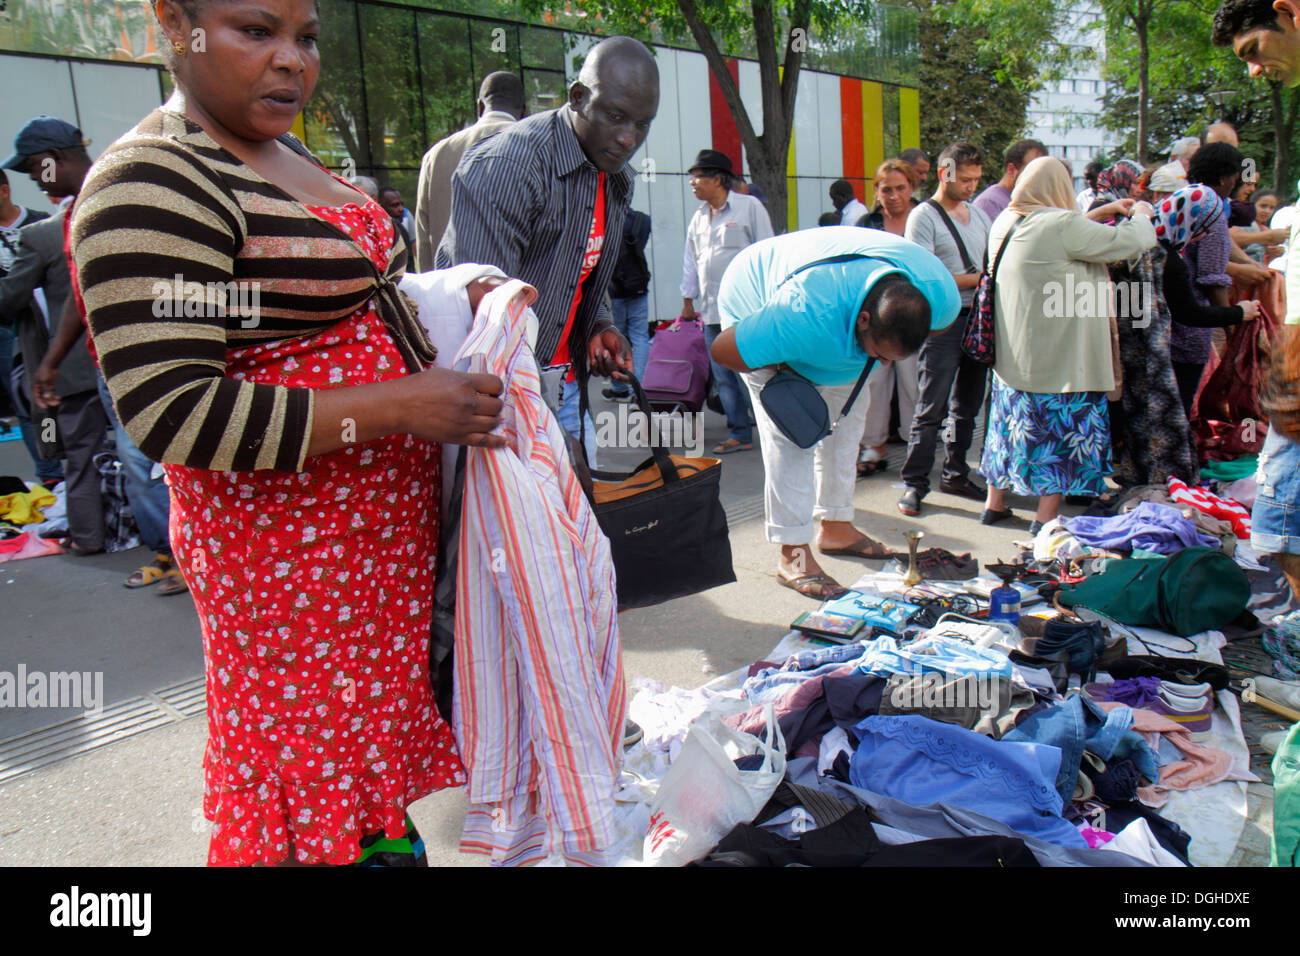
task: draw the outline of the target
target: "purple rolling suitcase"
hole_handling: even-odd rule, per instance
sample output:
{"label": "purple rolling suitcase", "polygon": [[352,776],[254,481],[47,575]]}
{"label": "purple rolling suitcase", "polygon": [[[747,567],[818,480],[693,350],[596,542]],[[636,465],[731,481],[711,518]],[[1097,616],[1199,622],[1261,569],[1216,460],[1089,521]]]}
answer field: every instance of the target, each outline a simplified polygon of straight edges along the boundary
{"label": "purple rolling suitcase", "polygon": [[657,331],[651,341],[650,352],[642,384],[653,410],[670,411],[678,409],[698,413],[703,407],[707,394],[711,367],[702,321],[678,319]]}

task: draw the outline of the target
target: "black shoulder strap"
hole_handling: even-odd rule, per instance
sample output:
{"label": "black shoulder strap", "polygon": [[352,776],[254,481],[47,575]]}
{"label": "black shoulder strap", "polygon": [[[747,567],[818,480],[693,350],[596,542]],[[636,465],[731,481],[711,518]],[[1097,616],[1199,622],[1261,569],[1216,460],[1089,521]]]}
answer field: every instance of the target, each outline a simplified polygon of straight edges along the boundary
{"label": "black shoulder strap", "polygon": [[1011,237],[1018,226],[1024,220],[1025,216],[1020,216],[1012,225],[1004,239],[1000,245],[998,252],[995,258],[992,271],[990,275],[990,286],[994,287],[996,283],[996,277],[999,265],[1004,252]]}
{"label": "black shoulder strap", "polygon": [[[827,257],[804,264],[791,272],[782,281],[782,285],[798,274],[810,268],[821,265],[850,261],[863,258],[871,258],[867,253],[848,253]],[[869,357],[867,362],[843,408],[840,413],[840,420],[846,415],[856,400],[866,380],[876,361],[875,357]],[[792,369],[788,370],[793,374],[799,374]]]}
{"label": "black shoulder strap", "polygon": [[927,199],[926,204],[932,207],[940,216],[956,243],[965,268],[969,271],[974,271],[975,267],[969,256],[968,252],[960,235],[954,223],[942,205],[933,199]]}
{"label": "black shoulder strap", "polygon": [[277,139],[296,153],[318,166],[323,166],[319,159],[316,158],[294,134],[290,132],[286,132]]}
{"label": "black shoulder strap", "polygon": [[850,261],[863,258],[871,258],[868,253],[846,253],[822,258],[805,264],[795,269],[783,278],[780,284],[782,285],[798,274],[808,269],[822,265]]}
{"label": "black shoulder strap", "polygon": [[836,423],[847,415],[850,409],[859,395],[868,377],[876,362],[875,357],[868,357],[866,364],[845,404],[842,409]]}

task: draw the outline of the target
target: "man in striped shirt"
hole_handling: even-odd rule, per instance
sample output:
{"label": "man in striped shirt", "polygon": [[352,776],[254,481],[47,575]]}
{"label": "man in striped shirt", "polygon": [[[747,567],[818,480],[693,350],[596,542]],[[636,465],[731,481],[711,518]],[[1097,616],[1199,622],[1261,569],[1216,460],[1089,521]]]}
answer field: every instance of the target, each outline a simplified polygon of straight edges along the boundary
{"label": "man in striped shirt", "polygon": [[[468,262],[490,264],[538,288],[539,332],[535,352],[539,366],[567,367],[561,399],[547,393],[547,401],[559,406],[558,417],[564,429],[575,436],[579,430],[577,372],[593,371],[602,376],[634,368],[630,346],[614,327],[604,299],[617,261],[618,242],[610,242],[611,253],[604,256],[605,236],[620,237],[632,197],[633,179],[625,165],[645,138],[658,107],[659,81],[653,55],[644,45],[629,37],[610,37],[591,49],[563,107],[532,116],[471,147],[452,176],[452,214],[435,259],[437,269]],[[594,427],[586,428],[588,460],[595,460]]]}

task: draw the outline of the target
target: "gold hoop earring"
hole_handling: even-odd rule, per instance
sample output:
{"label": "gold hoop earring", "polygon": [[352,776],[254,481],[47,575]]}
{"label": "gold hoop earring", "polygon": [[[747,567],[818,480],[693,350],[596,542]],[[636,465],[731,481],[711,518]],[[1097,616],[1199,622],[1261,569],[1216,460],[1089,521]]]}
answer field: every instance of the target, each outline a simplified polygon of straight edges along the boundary
{"label": "gold hoop earring", "polygon": [[187,52],[187,48],[185,43],[178,40],[173,43],[173,50],[177,56],[184,56]]}

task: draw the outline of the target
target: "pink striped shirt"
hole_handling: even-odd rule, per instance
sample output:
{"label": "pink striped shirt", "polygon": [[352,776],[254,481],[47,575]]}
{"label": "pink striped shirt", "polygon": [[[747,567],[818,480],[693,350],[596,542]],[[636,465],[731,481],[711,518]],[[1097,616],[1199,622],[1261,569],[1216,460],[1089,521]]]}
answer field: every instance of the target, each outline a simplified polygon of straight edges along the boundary
{"label": "pink striped shirt", "polygon": [[470,360],[470,370],[498,375],[506,386],[502,449],[469,448],[466,467],[455,616],[455,729],[468,779],[469,810],[460,850],[492,854],[495,864],[514,865],[535,862],[554,852],[578,863],[596,862],[614,840],[614,795],[618,787],[626,696],[616,615],[615,580],[609,545],[571,468],[563,432],[540,396],[537,366],[525,339],[527,286],[515,279],[484,296],[473,329],[456,358]]}

